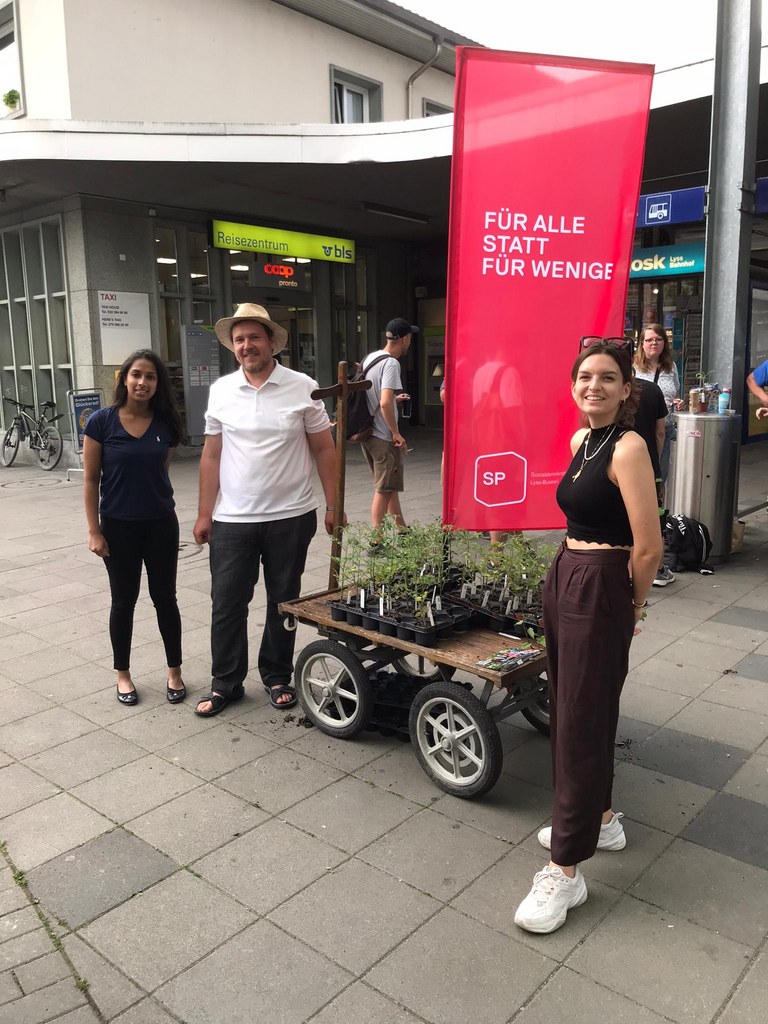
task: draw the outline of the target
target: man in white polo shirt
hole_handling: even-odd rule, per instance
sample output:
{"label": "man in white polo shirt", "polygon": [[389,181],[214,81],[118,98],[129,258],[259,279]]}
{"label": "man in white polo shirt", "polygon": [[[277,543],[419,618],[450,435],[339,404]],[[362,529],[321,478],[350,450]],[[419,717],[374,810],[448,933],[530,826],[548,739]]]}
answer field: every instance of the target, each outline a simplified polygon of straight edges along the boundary
{"label": "man in white polo shirt", "polygon": [[[308,547],[317,529],[316,503],[313,493],[313,457],[325,492],[325,529],[332,533],[335,478],[335,451],[324,404],[309,397],[318,384],[306,375],[282,366],[274,357],[287,343],[286,330],[271,320],[263,306],[242,304],[233,316],[219,320],[214,328],[220,341],[234,353],[241,367],[234,373],[221,378],[211,386],[206,421],[206,438],[200,465],[199,515],[193,531],[197,544],[209,542],[212,579],[212,693],[197,704],[196,714],[213,716],[244,695],[243,684],[248,671],[248,608],[263,564],[268,604],[258,663],[261,678],[275,708],[286,709],[297,702],[291,685],[295,632],[286,630],[277,604],[298,597]],[[213,511],[220,490],[222,499]]]}

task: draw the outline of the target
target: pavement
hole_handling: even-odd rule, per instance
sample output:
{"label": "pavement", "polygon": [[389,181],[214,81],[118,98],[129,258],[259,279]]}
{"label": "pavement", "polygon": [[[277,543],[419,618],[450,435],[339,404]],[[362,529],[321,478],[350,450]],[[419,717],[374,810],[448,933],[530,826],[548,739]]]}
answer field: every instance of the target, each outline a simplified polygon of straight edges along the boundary
{"label": "pavement", "polygon": [[[166,703],[164,660],[151,604],[144,589],[137,609],[132,667],[141,702],[132,708],[117,704],[110,656],[107,577],[102,564],[87,550],[79,482],[22,463],[0,473],[0,1023],[241,1024],[507,1024],[661,1024],[764,1024],[768,1015],[768,522],[765,510],[748,517],[744,550],[709,578],[687,573],[653,596],[644,631],[633,643],[619,729],[614,807],[623,812],[628,844],[624,852],[601,852],[583,865],[590,899],[552,936],[532,936],[513,926],[513,911],[547,858],[535,839],[552,808],[548,742],[518,715],[499,726],[506,758],[500,782],[482,799],[465,801],[443,794],[421,770],[408,744],[367,731],[349,742],[330,738],[269,707],[254,670],[245,700],[211,721],[192,715],[195,697],[209,688],[209,577],[206,555],[193,545],[197,459],[177,459],[172,471],[182,529],[178,594],[184,626],[186,705]],[[412,432],[404,506],[407,518],[430,519],[440,514],[439,434]],[[371,487],[360,454],[349,453],[349,517],[366,519]],[[319,535],[311,546],[303,590],[320,590],[327,582],[329,543]],[[743,495],[765,495],[762,453],[744,453]],[[258,586],[249,626],[255,641],[263,625],[265,596]],[[312,629],[299,627],[298,647],[317,638]]]}

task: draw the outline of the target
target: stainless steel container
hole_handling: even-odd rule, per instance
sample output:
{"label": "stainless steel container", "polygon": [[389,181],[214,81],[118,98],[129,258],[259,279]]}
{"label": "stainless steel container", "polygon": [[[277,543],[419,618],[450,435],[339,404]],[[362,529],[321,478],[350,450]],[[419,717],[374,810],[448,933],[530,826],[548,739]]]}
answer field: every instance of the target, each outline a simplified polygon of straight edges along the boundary
{"label": "stainless steel container", "polygon": [[732,533],[735,509],[741,436],[741,416],[713,413],[700,414],[678,413],[675,417],[677,424],[677,439],[672,456],[668,483],[667,506],[671,513],[685,515],[705,524],[709,531],[713,545],[710,562],[724,561],[731,552]]}

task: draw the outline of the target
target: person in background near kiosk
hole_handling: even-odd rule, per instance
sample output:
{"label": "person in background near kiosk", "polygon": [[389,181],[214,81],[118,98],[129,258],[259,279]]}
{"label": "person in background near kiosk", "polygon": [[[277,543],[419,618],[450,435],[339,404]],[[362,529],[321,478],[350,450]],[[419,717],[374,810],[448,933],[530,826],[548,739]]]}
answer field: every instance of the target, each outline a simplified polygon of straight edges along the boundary
{"label": "person in background near kiosk", "polygon": [[[413,334],[420,329],[403,318],[395,318],[386,325],[386,342],[382,350],[369,354],[362,362],[362,370],[378,359],[367,377],[373,384],[366,394],[369,410],[373,418],[372,432],[369,438],[361,443],[363,454],[372,472],[375,492],[371,512],[372,527],[377,528],[388,513],[395,517],[399,530],[406,528],[398,494],[404,490],[403,459],[407,452],[406,442],[398,430],[398,405],[411,397],[402,391],[401,373],[399,361],[409,350]],[[391,358],[380,358],[385,354]]]}
{"label": "person in background near kiosk", "polygon": [[762,406],[756,410],[756,417],[759,419],[768,416],[768,393],[765,389],[768,384],[768,361],[765,361],[749,374],[746,380],[747,386],[750,391],[758,400]]}
{"label": "person in background near kiosk", "polygon": [[[539,843],[552,852],[549,864],[534,877],[532,889],[517,909],[514,920],[519,927],[535,933],[551,933],[565,922],[568,910],[582,905],[589,895],[578,863],[593,856],[596,849],[621,850],[627,841],[619,816],[612,812],[614,749],[621,691],[627,674],[630,643],[642,618],[662,548],[653,469],[645,442],[631,429],[637,400],[628,341],[583,338],[582,351],[572,369],[572,394],[578,408],[588,418],[589,428],[578,430],[571,440],[572,461],[557,489],[557,502],[567,518],[567,535],[549,570],[543,590],[544,629],[546,634],[554,785],[553,824],[538,833]],[[631,554],[633,579],[627,574]]]}
{"label": "person in background near kiosk", "polygon": [[674,362],[666,330],[659,324],[651,324],[642,329],[635,358],[635,374],[638,380],[646,380],[657,384],[661,390],[667,406],[667,416],[664,445],[660,459],[662,485],[665,485],[668,476],[672,442],[676,439],[676,427],[671,417],[672,413],[680,410],[684,404],[679,395],[680,389],[678,370]]}
{"label": "person in background near kiosk", "polygon": [[[664,448],[667,425],[666,420],[668,410],[664,396],[659,386],[648,380],[637,378],[638,394],[638,408],[635,415],[634,430],[645,440],[653,468],[659,508],[659,518],[662,537],[664,536],[664,504],[660,460]],[[662,551],[662,558],[652,585],[663,587],[676,580],[673,572],[664,564]]]}
{"label": "person in background near kiosk", "polygon": [[181,621],[176,598],[176,584],[179,542],[179,527],[168,469],[173,448],[182,441],[183,431],[166,365],[153,351],[139,350],[130,355],[118,371],[112,405],[93,414],[86,425],[84,443],[84,496],[89,550],[104,560],[110,581],[111,601],[109,628],[117,680],[117,701],[124,705],[135,705],[139,699],[129,669],[135,604],[139,596],[142,563],[146,566],[150,596],[154,604],[168,664],[167,699],[171,704],[181,702],[187,694],[181,676]]}

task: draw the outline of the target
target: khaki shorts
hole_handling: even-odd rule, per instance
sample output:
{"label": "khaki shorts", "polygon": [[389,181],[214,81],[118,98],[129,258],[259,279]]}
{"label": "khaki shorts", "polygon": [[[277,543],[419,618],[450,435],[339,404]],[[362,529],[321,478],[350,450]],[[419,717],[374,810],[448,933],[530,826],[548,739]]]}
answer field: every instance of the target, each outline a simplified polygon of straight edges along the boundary
{"label": "khaki shorts", "polygon": [[404,490],[403,471],[403,458],[402,453],[393,442],[382,440],[374,435],[361,443],[364,456],[373,474],[375,492],[400,492]]}

